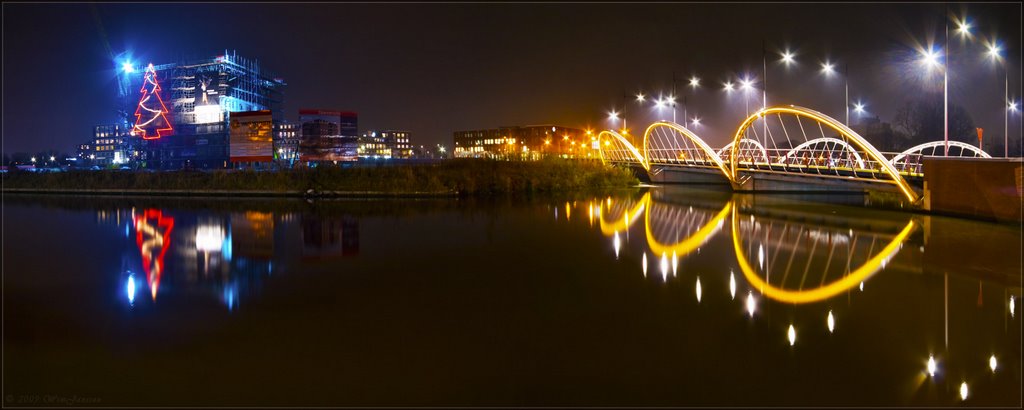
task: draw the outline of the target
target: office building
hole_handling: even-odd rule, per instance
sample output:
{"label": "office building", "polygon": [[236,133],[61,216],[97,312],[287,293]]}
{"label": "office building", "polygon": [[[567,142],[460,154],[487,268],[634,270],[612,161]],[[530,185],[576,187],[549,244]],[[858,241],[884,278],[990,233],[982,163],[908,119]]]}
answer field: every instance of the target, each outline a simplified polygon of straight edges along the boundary
{"label": "office building", "polygon": [[554,125],[532,125],[530,126],[509,126],[492,129],[457,131],[453,134],[454,144],[453,154],[458,157],[517,159],[537,159],[548,156],[554,156],[566,158],[600,158],[596,148],[596,136],[590,131]]}

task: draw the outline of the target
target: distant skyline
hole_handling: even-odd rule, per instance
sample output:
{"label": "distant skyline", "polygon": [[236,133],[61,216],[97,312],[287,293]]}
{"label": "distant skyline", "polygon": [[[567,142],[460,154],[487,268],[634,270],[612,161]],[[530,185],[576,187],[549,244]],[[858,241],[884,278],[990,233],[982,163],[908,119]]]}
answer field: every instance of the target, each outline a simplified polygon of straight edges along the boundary
{"label": "distant skyline", "polygon": [[[606,113],[627,103],[627,121],[635,133],[655,119],[672,119],[671,111],[638,106],[632,96],[641,90],[648,96],[670,91],[674,71],[677,79],[678,122],[683,122],[683,98],[685,92],[688,114],[702,118],[695,131],[715,147],[724,145],[745,115],[742,92],[724,93],[721,83],[747,75],[762,80],[762,42],[767,56],[768,104],[799,104],[844,120],[843,72],[848,66],[850,103],[863,102],[868,114],[890,122],[905,99],[925,95],[941,98],[942,76],[924,76],[916,48],[930,43],[942,48],[945,3],[872,4],[596,3],[448,3],[444,4],[248,3],[97,3],[4,3],[3,8],[3,148],[6,153],[52,149],[69,152],[92,137],[92,126],[115,122],[117,53],[127,52],[136,65],[169,63],[184,55],[209,58],[229,49],[258,62],[285,80],[285,119],[296,121],[301,107],[358,111],[360,132],[372,129],[410,130],[415,145],[452,147],[452,131],[547,123],[573,127],[611,128]],[[962,41],[951,21],[949,39],[951,52],[950,103],[965,106],[987,139],[1003,137],[1003,70],[985,58],[985,40],[999,39],[1009,77],[1010,99],[1021,101],[1021,3],[948,4],[950,15],[968,18],[974,41]],[[780,50],[793,50],[797,64],[788,68],[779,62]],[[1020,139],[1020,113],[1010,117],[1010,140]],[[827,78],[819,72],[824,60],[836,63],[837,74]],[[761,90],[750,94],[750,111],[761,106]],[[686,81],[695,74],[701,86],[693,92]],[[851,122],[858,120],[851,107]]]}

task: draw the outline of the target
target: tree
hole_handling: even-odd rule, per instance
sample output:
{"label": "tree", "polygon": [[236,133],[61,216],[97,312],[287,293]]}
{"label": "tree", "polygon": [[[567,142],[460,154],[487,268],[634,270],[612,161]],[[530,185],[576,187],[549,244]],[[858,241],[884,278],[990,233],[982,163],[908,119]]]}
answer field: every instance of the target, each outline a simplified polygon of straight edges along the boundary
{"label": "tree", "polygon": [[[894,122],[898,132],[896,134],[901,140],[898,144],[900,149],[905,149],[925,142],[942,141],[944,137],[944,114],[943,99],[937,96],[927,96],[919,99],[907,100],[901,108],[897,111]],[[976,144],[977,138],[975,126],[972,119],[966,109],[956,104],[949,104],[949,140]]]}
{"label": "tree", "polygon": [[133,130],[134,134],[147,140],[160,138],[174,130],[166,116],[168,111],[160,94],[161,88],[158,82],[154,66],[149,63],[144,78],[143,85],[140,91],[142,95],[135,113],[137,119]]}

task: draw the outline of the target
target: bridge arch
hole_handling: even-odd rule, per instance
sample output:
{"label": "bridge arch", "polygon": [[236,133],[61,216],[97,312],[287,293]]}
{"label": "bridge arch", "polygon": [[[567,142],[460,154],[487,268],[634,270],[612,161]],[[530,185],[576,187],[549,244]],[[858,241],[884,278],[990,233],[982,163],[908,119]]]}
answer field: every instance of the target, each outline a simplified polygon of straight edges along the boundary
{"label": "bridge arch", "polygon": [[659,121],[652,124],[645,130],[643,142],[643,155],[647,160],[648,170],[651,163],[715,167],[728,177],[729,173],[724,161],[706,142],[690,130],[674,122]]}
{"label": "bridge arch", "polygon": [[[908,172],[907,168],[911,168],[909,171],[917,171],[921,165],[919,161],[908,161],[908,157],[917,156],[915,155],[925,156],[924,152],[931,148],[933,155],[936,149],[945,147],[946,141],[932,141],[915,146],[903,151],[891,159],[890,163],[897,169]],[[991,156],[981,149],[970,144],[959,141],[948,141],[949,148],[959,148],[960,157],[969,156],[965,153],[972,153],[974,157],[991,158]]]}
{"label": "bridge arch", "polygon": [[646,159],[634,145],[620,134],[611,130],[600,131],[597,137],[599,148],[599,153],[603,163],[616,162],[637,163],[644,167],[644,169],[649,169],[648,161]]}
{"label": "bridge arch", "polygon": [[[853,147],[844,141],[836,138],[826,137],[818,138],[802,143],[785,154],[782,158],[783,160],[787,160],[795,155],[805,148],[814,146],[818,144],[831,144],[843,147],[845,151],[851,154],[860,168],[865,168],[865,163],[861,157]],[[830,154],[833,151],[829,150]]]}
{"label": "bridge arch", "polygon": [[[880,172],[889,179],[873,179],[879,182],[891,183],[897,186],[900,192],[913,203],[919,202],[920,197],[892,164],[880,152],[861,136],[842,123],[822,113],[807,108],[789,105],[791,106],[775,106],[762,109],[749,116],[738,127],[733,139],[730,157],[728,177],[735,183],[739,183],[739,172],[748,166],[753,167],[757,164],[740,164],[738,157],[742,140],[748,139],[748,130],[757,135],[757,127],[751,127],[758,120],[763,120],[765,135],[761,137],[777,146],[784,145],[794,146],[782,116],[784,114],[795,117],[803,136],[801,143],[812,141],[807,136],[801,118],[809,119],[815,122],[824,139],[826,127],[838,134],[841,140],[849,141],[846,146],[862,153],[861,157],[863,162],[870,162],[871,169],[865,169],[860,171]],[[771,115],[776,115],[786,138],[781,144],[775,140],[767,123]],[[764,165],[771,167],[771,161]]]}
{"label": "bridge arch", "polygon": [[[740,145],[745,144],[752,145],[755,153],[759,153],[766,163],[769,161],[768,153],[764,146],[756,140],[752,139],[744,139],[740,141]],[[736,143],[736,141],[732,141],[724,147],[718,151],[718,156],[724,160],[722,161],[731,161],[732,148]],[[745,149],[741,147],[739,151],[742,153]]]}

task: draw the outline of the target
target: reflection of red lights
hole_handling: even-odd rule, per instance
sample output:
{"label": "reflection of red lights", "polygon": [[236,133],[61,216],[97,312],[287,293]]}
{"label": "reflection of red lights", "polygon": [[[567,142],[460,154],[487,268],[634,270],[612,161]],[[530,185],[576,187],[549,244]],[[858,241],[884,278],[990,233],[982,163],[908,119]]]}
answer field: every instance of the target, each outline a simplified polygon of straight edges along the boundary
{"label": "reflection of red lights", "polygon": [[[163,260],[166,252],[170,245],[170,234],[174,225],[174,218],[162,216],[162,211],[155,209],[147,209],[141,217],[135,215],[132,220],[136,230],[136,241],[139,248],[151,293],[151,297],[155,300],[163,267]],[[153,259],[154,247],[160,247],[159,254]],[[155,225],[148,222],[155,219]]]}
{"label": "reflection of red lights", "polygon": [[[140,91],[142,95],[135,114],[137,120],[132,131],[137,135],[141,135],[142,138],[147,140],[158,139],[173,130],[171,123],[167,120],[166,115],[168,111],[160,95],[161,88],[156,77],[156,71],[150,63],[145,75],[142,87]],[[145,128],[158,119],[160,119],[166,128],[162,128],[160,124],[156,124],[155,135],[150,135],[146,128]],[[154,95],[160,106],[160,109],[151,109],[144,104]],[[143,109],[153,115],[147,120],[143,122],[142,115]],[[147,90],[147,85],[152,85],[152,90]]]}

